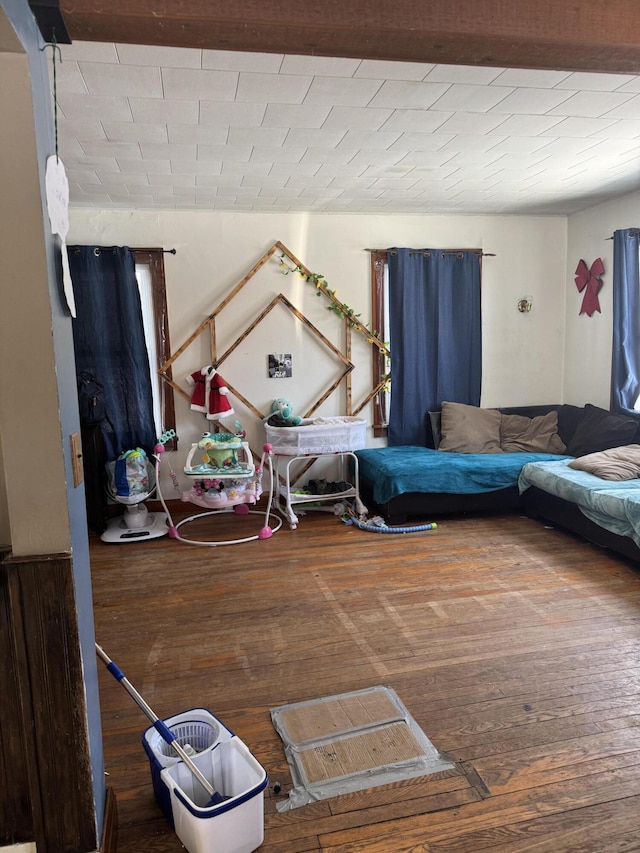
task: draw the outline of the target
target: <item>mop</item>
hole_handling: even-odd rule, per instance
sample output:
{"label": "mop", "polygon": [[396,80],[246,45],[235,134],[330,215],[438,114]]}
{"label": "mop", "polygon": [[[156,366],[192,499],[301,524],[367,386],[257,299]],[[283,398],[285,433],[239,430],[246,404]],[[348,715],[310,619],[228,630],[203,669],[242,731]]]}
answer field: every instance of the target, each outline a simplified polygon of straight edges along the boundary
{"label": "mop", "polygon": [[97,654],[105,664],[107,669],[113,676],[123,686],[152,723],[154,727],[165,741],[172,746],[177,754],[206,791],[210,798],[207,807],[219,804],[230,798],[223,796],[214,789],[209,781],[194,763],[186,751],[179,743],[176,737],[166,725],[154,712],[139,693],[135,689],[120,669],[108,656],[96,641],[95,646]]}

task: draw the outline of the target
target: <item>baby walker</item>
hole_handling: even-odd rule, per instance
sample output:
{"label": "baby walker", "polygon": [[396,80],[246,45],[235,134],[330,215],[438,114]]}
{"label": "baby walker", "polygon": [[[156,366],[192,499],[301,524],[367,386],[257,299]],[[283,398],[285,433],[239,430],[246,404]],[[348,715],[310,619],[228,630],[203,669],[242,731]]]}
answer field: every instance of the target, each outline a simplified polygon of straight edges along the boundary
{"label": "baby walker", "polygon": [[[243,434],[219,433],[204,433],[197,443],[192,444],[183,472],[192,484],[189,489],[180,493],[181,501],[195,504],[208,510],[188,517],[175,524],[158,486],[158,496],[167,515],[169,537],[191,544],[209,546],[244,543],[253,540],[270,538],[283,524],[279,518],[275,528],[268,526],[273,499],[272,445],[265,443],[260,463],[256,466],[248,443],[243,440]],[[254,514],[263,515],[258,511],[248,509],[262,496],[262,479],[265,462],[269,465],[270,483],[264,525],[257,534],[243,538],[223,541],[201,541],[187,538],[179,532],[181,527],[196,519],[232,510],[237,515]],[[166,439],[164,435],[156,447],[156,479],[159,484],[159,468]],[[175,489],[180,492],[175,474],[171,473]]]}

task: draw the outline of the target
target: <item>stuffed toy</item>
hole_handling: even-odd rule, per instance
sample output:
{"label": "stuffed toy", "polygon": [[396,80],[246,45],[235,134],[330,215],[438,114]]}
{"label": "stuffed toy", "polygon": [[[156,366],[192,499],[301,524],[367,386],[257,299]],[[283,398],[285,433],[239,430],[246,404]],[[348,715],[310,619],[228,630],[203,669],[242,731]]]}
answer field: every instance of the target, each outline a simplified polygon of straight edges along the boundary
{"label": "stuffed toy", "polygon": [[274,400],[271,406],[270,413],[265,420],[269,425],[278,427],[293,426],[297,426],[302,422],[302,418],[293,414],[293,406],[289,400],[281,397]]}

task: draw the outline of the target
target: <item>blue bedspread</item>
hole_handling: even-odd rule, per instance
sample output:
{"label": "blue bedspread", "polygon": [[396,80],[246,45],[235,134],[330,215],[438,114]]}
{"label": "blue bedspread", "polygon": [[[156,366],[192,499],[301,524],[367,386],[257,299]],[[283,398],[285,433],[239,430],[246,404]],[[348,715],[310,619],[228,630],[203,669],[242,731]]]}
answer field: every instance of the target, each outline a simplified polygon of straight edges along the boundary
{"label": "blue bedspread", "polygon": [[524,463],[563,458],[556,455],[541,453],[466,454],[445,452],[419,446],[382,447],[355,451],[359,461],[359,475],[374,485],[373,498],[378,503],[383,504],[401,494],[410,492],[427,493],[472,494],[495,491],[517,485],[519,475]]}
{"label": "blue bedspread", "polygon": [[558,497],[574,502],[586,517],[595,523],[614,533],[632,538],[635,543],[640,547],[640,479],[617,481],[604,480],[594,475],[568,467],[568,460],[559,461],[549,461],[525,466],[520,475],[518,484],[521,493],[532,485]]}

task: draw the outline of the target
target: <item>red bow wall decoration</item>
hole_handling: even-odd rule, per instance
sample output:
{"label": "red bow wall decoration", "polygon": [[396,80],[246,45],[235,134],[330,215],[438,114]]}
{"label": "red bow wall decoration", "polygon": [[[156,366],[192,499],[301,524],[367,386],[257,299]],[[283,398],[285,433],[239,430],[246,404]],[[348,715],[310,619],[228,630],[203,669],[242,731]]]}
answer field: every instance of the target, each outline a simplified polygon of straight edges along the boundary
{"label": "red bow wall decoration", "polygon": [[581,315],[585,313],[591,317],[595,311],[601,312],[598,295],[603,283],[601,277],[604,272],[604,267],[601,258],[597,258],[589,268],[583,259],[580,260],[575,272],[575,282],[579,292],[584,292],[582,304],[579,314]]}

